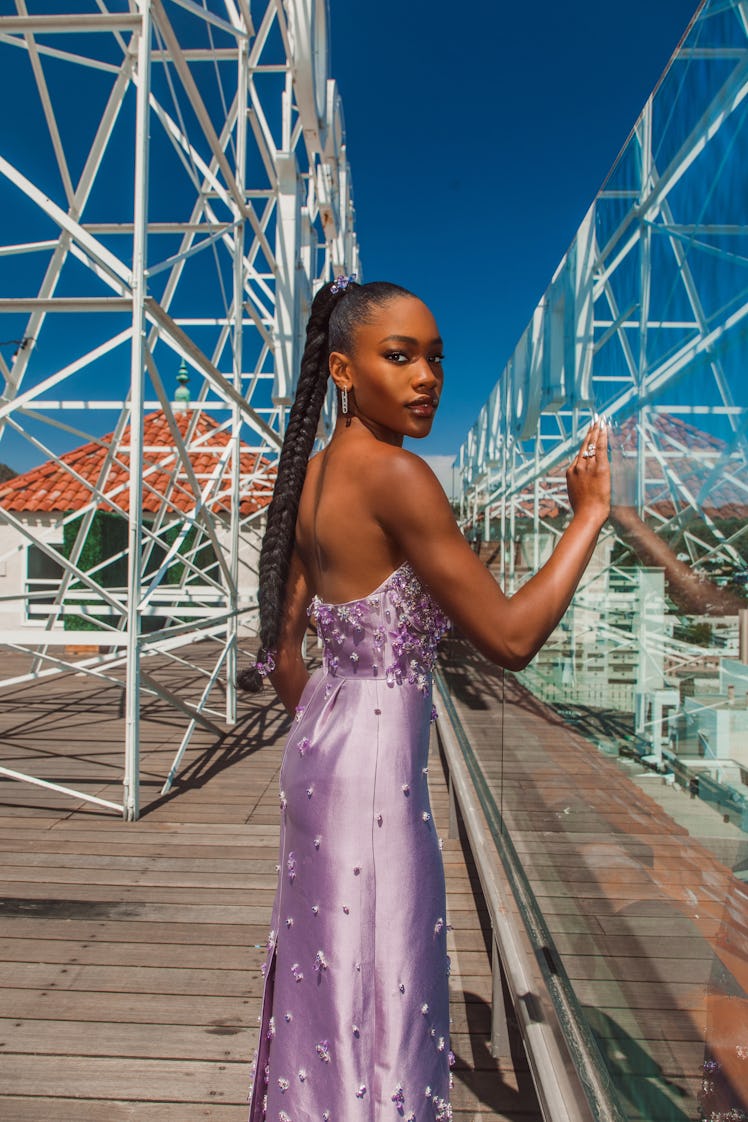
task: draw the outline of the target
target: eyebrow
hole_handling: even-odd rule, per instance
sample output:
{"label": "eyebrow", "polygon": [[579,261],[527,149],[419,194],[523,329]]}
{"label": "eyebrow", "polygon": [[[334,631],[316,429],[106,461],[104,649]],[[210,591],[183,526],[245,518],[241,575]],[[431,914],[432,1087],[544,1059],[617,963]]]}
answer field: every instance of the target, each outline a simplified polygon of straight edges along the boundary
{"label": "eyebrow", "polygon": [[[403,335],[393,334],[380,340],[380,345],[389,342],[397,342],[418,345],[419,340],[414,337]],[[442,345],[443,341],[441,337],[437,337],[431,341],[429,345]]]}

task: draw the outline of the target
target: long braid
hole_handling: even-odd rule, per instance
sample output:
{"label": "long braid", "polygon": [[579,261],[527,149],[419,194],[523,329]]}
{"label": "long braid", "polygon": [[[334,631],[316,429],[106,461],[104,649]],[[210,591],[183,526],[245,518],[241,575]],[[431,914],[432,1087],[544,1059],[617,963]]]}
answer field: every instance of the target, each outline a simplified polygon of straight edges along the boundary
{"label": "long braid", "polygon": [[268,514],[268,527],[262,546],[259,574],[260,636],[262,646],[268,651],[276,646],[295,533],[297,513],[308,461],[315,439],[321,410],[326,394],[326,382],[318,375],[306,393],[297,396],[289,420],[282,454],[279,463],[273,499]]}
{"label": "long braid", "polygon": [[[312,304],[296,392],[283,441],[272,500],[268,508],[267,521],[260,554],[259,571],[260,657],[267,657],[277,646],[295,537],[297,514],[308,462],[312,450],[327,389],[329,355],[332,350],[347,350],[351,347],[355,327],[366,320],[370,309],[401,295],[411,295],[406,289],[384,282],[373,282],[367,285],[348,284],[344,291],[327,284],[317,293]],[[262,678],[255,666],[238,674],[237,683],[242,689],[255,692],[261,688]]]}

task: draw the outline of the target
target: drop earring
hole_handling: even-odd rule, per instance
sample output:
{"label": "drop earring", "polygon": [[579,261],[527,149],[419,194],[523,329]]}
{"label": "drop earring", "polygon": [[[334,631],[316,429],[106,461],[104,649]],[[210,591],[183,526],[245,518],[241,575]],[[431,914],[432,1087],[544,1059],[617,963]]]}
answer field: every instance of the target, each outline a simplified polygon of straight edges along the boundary
{"label": "drop earring", "polygon": [[341,390],[341,411],[343,415],[347,415],[349,411],[348,396],[348,391],[346,387]]}

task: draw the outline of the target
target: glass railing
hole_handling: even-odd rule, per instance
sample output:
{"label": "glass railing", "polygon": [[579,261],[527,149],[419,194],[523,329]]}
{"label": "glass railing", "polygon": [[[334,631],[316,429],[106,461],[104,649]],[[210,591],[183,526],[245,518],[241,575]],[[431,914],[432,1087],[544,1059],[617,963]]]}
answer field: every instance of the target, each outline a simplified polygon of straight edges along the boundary
{"label": "glass railing", "polygon": [[604,1097],[590,1102],[593,1117],[617,1117],[645,1122],[683,1122],[702,1118],[722,1122],[744,1117],[748,1064],[745,988],[748,968],[748,890],[738,875],[748,870],[748,844],[721,802],[715,807],[640,762],[645,745],[634,739],[617,754],[614,727],[602,752],[595,737],[606,728],[604,715],[589,706],[584,723],[570,724],[567,710],[543,702],[515,674],[503,674],[456,639],[447,644],[440,663],[446,694],[439,702],[441,720],[453,723],[495,847],[495,860],[503,865],[554,1005],[582,1085]]}
{"label": "glass railing", "polygon": [[497,807],[574,992],[629,1117],[647,1122],[702,1118],[722,1122],[748,1117],[748,517],[748,19],[739,0],[706,0],[650,99],[459,454],[464,532],[511,594],[545,562],[570,516],[563,475],[594,412],[612,417],[613,510],[577,595],[560,626],[527,670],[500,683],[484,663],[471,661],[472,685],[447,651],[444,674],[489,797]]}
{"label": "glass railing", "polygon": [[[453,761],[449,757],[446,726],[451,730],[455,747],[464,761],[469,779],[478,797],[494,851],[513,896],[517,914],[520,918],[544,995],[523,993],[519,999],[533,1004],[532,1021],[548,1020],[542,1007],[549,1001],[552,1007],[552,1023],[546,1026],[551,1035],[561,1038],[561,1055],[543,1038],[545,1054],[560,1066],[572,1066],[578,1078],[557,1103],[559,1116],[579,1118],[582,1113],[598,1122],[625,1122],[626,1115],[602,1053],[559,954],[551,931],[502,811],[503,797],[501,786],[495,783],[495,758],[491,761],[482,742],[477,744],[472,722],[463,707],[465,701],[466,667],[481,665],[484,672],[473,677],[472,684],[484,688],[491,700],[479,708],[490,713],[503,706],[503,675],[458,644],[449,644],[449,654],[443,657],[435,683],[440,715],[438,734],[450,777],[450,789],[454,791]],[[547,1075],[537,1057],[530,1057],[536,1081],[542,1084]],[[489,902],[489,914],[496,907],[510,915],[504,900]],[[499,734],[499,759],[503,759],[502,720],[495,726]],[[534,1044],[525,1032],[525,1045],[529,1053]],[[556,1116],[552,1108],[545,1112],[551,1122]],[[494,931],[500,954],[506,953]],[[539,1086],[541,1101],[549,1098]]]}

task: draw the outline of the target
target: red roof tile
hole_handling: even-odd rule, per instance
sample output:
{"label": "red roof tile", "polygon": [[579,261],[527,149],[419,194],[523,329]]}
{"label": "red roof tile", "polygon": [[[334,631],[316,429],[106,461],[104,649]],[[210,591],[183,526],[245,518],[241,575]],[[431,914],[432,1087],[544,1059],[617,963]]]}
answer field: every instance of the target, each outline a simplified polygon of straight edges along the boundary
{"label": "red roof tile", "polygon": [[[62,455],[58,461],[48,461],[0,485],[0,507],[10,511],[70,512],[88,507],[93,500],[93,490],[99,480],[115,434],[110,433],[97,441],[93,441]],[[165,414],[159,411],[144,418],[143,461],[144,469],[143,510],[150,513],[158,512],[165,500],[172,511],[188,512],[195,507],[195,495],[190,477],[178,453]],[[217,473],[216,482],[205,501],[214,514],[228,513],[230,506],[230,463],[221,464],[221,457],[226,451],[231,436],[206,412],[177,413],[174,419],[181,436],[185,438],[192,421],[194,425],[187,449],[192,472],[200,489]],[[275,479],[275,464],[242,445],[240,456],[241,497],[240,512],[244,517],[269,504]],[[129,468],[130,452],[126,430],[108,468],[105,490],[109,502],[98,502],[99,509],[111,510],[115,507],[127,512],[129,508]],[[252,478],[259,470],[261,478]]]}

